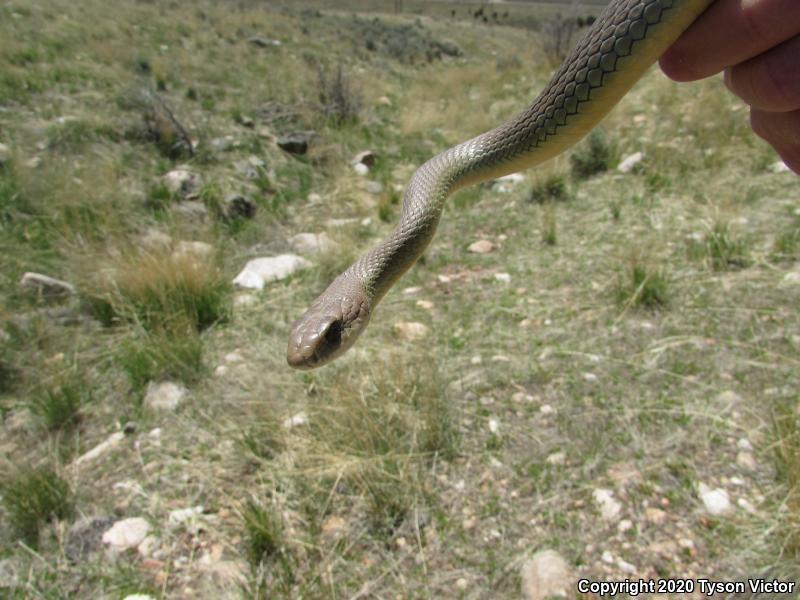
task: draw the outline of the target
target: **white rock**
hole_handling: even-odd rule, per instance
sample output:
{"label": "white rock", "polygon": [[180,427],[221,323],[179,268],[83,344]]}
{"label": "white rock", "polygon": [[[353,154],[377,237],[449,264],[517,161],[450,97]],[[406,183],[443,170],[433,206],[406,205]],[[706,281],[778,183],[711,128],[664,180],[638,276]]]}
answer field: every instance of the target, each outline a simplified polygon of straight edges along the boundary
{"label": "white rock", "polygon": [[184,196],[184,197],[198,193],[201,185],[201,179],[200,175],[187,169],[180,168],[171,171],[165,174],[162,179],[164,184],[170,192]]}
{"label": "white rock", "polygon": [[127,595],[122,599],[125,600],[154,600],[156,599],[151,596],[146,594],[135,594]]}
{"label": "white rock", "polygon": [[543,415],[550,415],[555,413],[555,409],[550,405],[548,404],[544,404],[540,407],[539,412]]}
{"label": "white rock", "polygon": [[70,283],[45,275],[33,272],[25,272],[19,284],[23,290],[51,298],[70,295],[75,293],[75,288]]}
{"label": "white rock", "polygon": [[403,294],[412,295],[420,292],[423,288],[419,286],[413,286],[415,287],[410,287],[403,289]]}
{"label": "white rock", "polygon": [[362,163],[358,163],[353,165],[353,168],[356,173],[357,174],[361,176],[365,176],[369,174],[369,167],[366,165]]}
{"label": "white rock", "polygon": [[753,447],[749,439],[745,438],[740,438],[737,442],[737,448],[744,451],[752,451]]}
{"label": "white rock", "polygon": [[741,451],[737,453],[736,460],[737,465],[747,470],[753,471],[757,470],[758,465],[751,452]]}
{"label": "white rock", "polygon": [[628,562],[627,562],[620,558],[621,559],[617,559],[617,565],[620,570],[626,573],[631,574],[635,574],[639,572],[636,566]]}
{"label": "white rock", "polygon": [[232,363],[238,363],[244,361],[244,357],[238,352],[234,351],[227,354],[224,357],[225,362]]}
{"label": "white rock", "polygon": [[510,273],[500,272],[499,273],[495,273],[494,278],[496,280],[503,283],[510,283],[511,279]]}
{"label": "white rock", "polygon": [[748,513],[753,514],[756,512],[756,508],[745,498],[739,498],[737,501],[737,505]]}
{"label": "white rock", "polygon": [[622,507],[620,503],[613,497],[613,491],[605,488],[598,488],[593,491],[593,497],[600,510],[602,518],[607,521],[611,521],[617,518],[621,511]]}
{"label": "white rock", "polygon": [[490,252],[496,247],[494,243],[486,239],[482,239],[472,243],[467,249],[471,252],[481,254],[485,254]]}
{"label": "white rock", "polygon": [[287,429],[307,424],[308,422],[308,415],[304,412],[300,412],[288,418],[283,421],[283,427]]}
{"label": "white rock", "polygon": [[628,173],[633,170],[634,167],[644,159],[644,154],[641,152],[637,152],[628,156],[620,162],[617,168],[618,171],[622,173]]}
{"label": "white rock", "polygon": [[525,181],[525,176],[520,173],[513,173],[508,175],[500,177],[495,180],[496,182],[514,185],[521,183]]}
{"label": "white rock", "polygon": [[699,495],[707,511],[712,515],[718,516],[726,513],[730,511],[731,507],[729,496],[726,490],[719,488],[712,489],[704,483],[700,483],[698,487]]}
{"label": "white rock", "polygon": [[544,550],[537,553],[529,560],[524,563],[521,569],[521,585],[523,597],[527,600],[542,600],[553,597],[567,597],[571,594],[573,585],[571,572],[566,560],[553,550]]}
{"label": "white rock", "polygon": [[289,240],[290,246],[295,253],[302,255],[312,255],[328,253],[335,250],[339,246],[323,232],[321,233],[300,233],[293,236]]}
{"label": "white rock", "polygon": [[266,283],[284,279],[296,272],[311,267],[311,262],[299,256],[291,254],[285,254],[280,256],[258,258],[249,261],[232,282],[236,285],[243,288],[261,290]]}
{"label": "white rock", "polygon": [[633,527],[633,522],[628,519],[624,519],[619,522],[617,526],[617,530],[621,533],[631,530]]}
{"label": "white rock", "polygon": [[602,553],[601,558],[602,561],[608,564],[613,564],[615,561],[614,555],[609,551],[607,550]]}
{"label": "white rock", "polygon": [[416,306],[425,310],[433,310],[434,306],[434,303],[428,300],[425,300],[421,299],[416,301]]}
{"label": "white rock", "polygon": [[499,432],[500,428],[500,424],[498,419],[494,418],[490,418],[488,422],[488,426],[489,430],[492,434],[496,434]]}
{"label": "white rock", "polygon": [[95,460],[120,444],[125,437],[124,433],[120,431],[112,434],[102,442],[73,461],[72,466],[76,467],[87,462]]}
{"label": "white rock", "polygon": [[147,535],[141,543],[137,547],[137,553],[142,557],[146,558],[152,556],[154,552],[160,544],[160,540],[155,536],[151,535]]}
{"label": "white rock", "polygon": [[789,167],[782,161],[778,161],[771,164],[768,168],[769,171],[773,173],[779,173],[790,172]]}
{"label": "white rock", "polygon": [[172,240],[171,236],[152,227],[150,227],[139,238],[142,245],[149,250],[162,250],[168,248],[172,245]]}
{"label": "white rock", "polygon": [[599,378],[598,377],[597,375],[591,372],[586,372],[581,375],[586,382],[593,383],[597,382]]}
{"label": "white rock", "polygon": [[405,341],[415,341],[428,335],[430,329],[425,324],[417,322],[399,322],[394,324],[393,329],[397,337]]}
{"label": "white rock", "polygon": [[135,517],[118,521],[109,529],[103,534],[102,541],[110,547],[113,551],[120,552],[137,547],[146,537],[150,529],[149,523],[144,519],[140,517]]}
{"label": "white rock", "polygon": [[784,276],[782,280],[782,284],[787,285],[795,285],[800,284],[800,271],[793,271],[788,273]]}
{"label": "white rock", "polygon": [[558,466],[566,464],[566,454],[560,451],[551,454],[546,458],[546,462],[551,465]]}
{"label": "white rock", "polygon": [[151,382],[148,385],[143,403],[145,407],[155,410],[175,410],[181,403],[189,391],[183,386],[172,382],[165,382],[155,383]]}
{"label": "white rock", "polygon": [[177,509],[170,512],[168,516],[168,521],[170,525],[178,525],[194,519],[204,513],[204,506],[196,506],[182,509]]}

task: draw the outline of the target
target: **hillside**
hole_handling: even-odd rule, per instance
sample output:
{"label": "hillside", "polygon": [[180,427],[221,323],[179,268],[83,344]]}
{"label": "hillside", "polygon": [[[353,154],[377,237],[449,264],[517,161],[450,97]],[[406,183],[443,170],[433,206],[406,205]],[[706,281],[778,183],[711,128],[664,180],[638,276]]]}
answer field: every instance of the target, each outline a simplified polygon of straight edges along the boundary
{"label": "hillside", "polygon": [[[392,230],[408,177],[427,158],[508,118],[532,100],[552,69],[537,31],[445,15],[370,13],[257,3],[127,1],[13,0],[0,5],[0,594],[12,598],[401,598],[531,598],[545,564],[563,581],[685,578],[742,581],[754,576],[796,582],[800,574],[800,214],[797,179],[749,129],[746,111],[716,79],[679,86],[652,69],[589,140],[551,163],[515,178],[465,189],[451,199],[431,248],[378,307],[368,331],[345,357],[318,371],[293,372],[284,358],[289,327],[333,277]],[[282,256],[301,269],[253,290],[232,284],[249,260]]]}

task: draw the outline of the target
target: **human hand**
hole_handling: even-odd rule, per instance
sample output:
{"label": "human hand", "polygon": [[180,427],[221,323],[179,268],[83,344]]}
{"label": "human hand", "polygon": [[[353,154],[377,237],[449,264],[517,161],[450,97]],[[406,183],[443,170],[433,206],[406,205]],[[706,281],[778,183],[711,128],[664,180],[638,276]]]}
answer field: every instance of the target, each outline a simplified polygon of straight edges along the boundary
{"label": "human hand", "polygon": [[693,81],[724,71],[724,81],[729,90],[750,106],[750,123],[755,133],[771,144],[790,169],[800,174],[800,0],[717,0],[666,52],[660,59],[660,66],[667,76],[677,81]]}

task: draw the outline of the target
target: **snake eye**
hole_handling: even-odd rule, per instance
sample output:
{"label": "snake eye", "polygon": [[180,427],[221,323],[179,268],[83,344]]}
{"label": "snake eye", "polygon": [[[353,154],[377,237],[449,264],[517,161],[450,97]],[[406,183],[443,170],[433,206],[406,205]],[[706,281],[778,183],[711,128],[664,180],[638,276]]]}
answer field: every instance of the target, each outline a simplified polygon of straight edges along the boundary
{"label": "snake eye", "polygon": [[343,330],[341,321],[334,321],[328,328],[325,334],[325,341],[330,345],[336,347],[341,343],[342,331]]}

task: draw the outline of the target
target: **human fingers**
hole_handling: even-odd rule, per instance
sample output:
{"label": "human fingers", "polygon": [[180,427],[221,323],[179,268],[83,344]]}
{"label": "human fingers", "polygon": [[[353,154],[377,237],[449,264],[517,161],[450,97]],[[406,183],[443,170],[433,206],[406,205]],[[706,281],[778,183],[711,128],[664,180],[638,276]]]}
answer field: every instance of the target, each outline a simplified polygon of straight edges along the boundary
{"label": "human fingers", "polygon": [[789,168],[800,175],[800,110],[785,112],[773,112],[760,110],[753,108],[750,114],[751,127],[758,136],[770,143]]}
{"label": "human fingers", "polygon": [[725,70],[725,82],[728,88],[753,108],[775,112],[786,112],[800,109],[800,34],[792,39],[777,46],[749,60]]}
{"label": "human fingers", "polygon": [[661,67],[667,76],[677,81],[691,81],[708,77],[730,66],[738,64],[756,56],[800,33],[800,0],[716,0],[665,53],[660,60]]}

